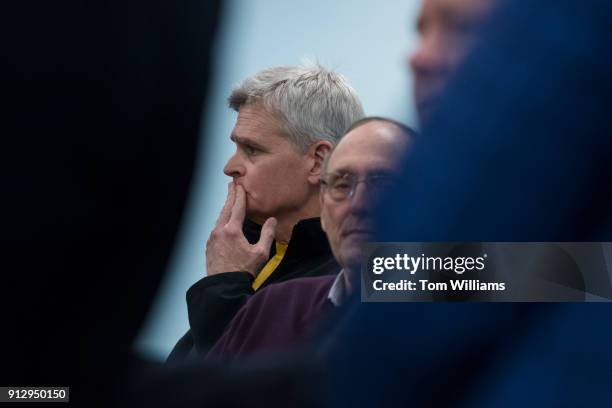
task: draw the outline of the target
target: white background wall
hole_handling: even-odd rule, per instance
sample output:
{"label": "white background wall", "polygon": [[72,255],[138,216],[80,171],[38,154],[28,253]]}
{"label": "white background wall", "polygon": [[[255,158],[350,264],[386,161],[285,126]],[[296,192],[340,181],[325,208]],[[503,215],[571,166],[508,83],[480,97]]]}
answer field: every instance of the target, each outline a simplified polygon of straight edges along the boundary
{"label": "white background wall", "polygon": [[267,0],[227,0],[215,50],[215,62],[206,111],[202,113],[205,119],[192,188],[182,225],[168,269],[154,305],[135,345],[139,352],[155,359],[163,360],[188,328],[185,291],[205,274],[203,248],[225,198],[228,179],[222,172],[223,166],[235,149],[228,138],[237,115],[227,107],[226,99],[233,85],[262,69],[273,66],[298,64],[306,58],[334,69],[348,78],[360,96],[367,115],[380,115],[390,117],[414,126],[414,109],[411,97],[411,80],[407,65],[407,56],[416,44],[415,20],[420,4],[419,0],[386,0],[377,2],[364,0],[301,0],[297,1]]}

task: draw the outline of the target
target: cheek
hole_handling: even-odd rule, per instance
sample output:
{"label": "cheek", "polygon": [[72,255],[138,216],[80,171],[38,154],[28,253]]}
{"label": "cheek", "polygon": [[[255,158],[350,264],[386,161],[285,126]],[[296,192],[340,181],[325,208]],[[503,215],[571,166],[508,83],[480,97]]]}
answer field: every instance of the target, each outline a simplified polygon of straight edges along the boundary
{"label": "cheek", "polygon": [[245,174],[241,182],[247,193],[249,198],[253,200],[258,201],[265,199],[268,195],[267,190],[274,185],[278,183],[273,177],[275,172],[270,171],[267,166],[262,166],[252,165],[247,167]]}
{"label": "cheek", "polygon": [[280,165],[277,163],[258,166],[254,166],[247,171],[242,183],[247,193],[247,207],[253,210],[265,212],[272,212],[277,211],[279,207],[291,206],[295,200],[304,194],[300,180],[304,178],[294,169]]}
{"label": "cheek", "polygon": [[362,239],[356,239],[350,236],[342,242],[341,247],[339,251],[339,255],[342,265],[346,266],[356,267],[362,264],[363,250],[363,245],[367,242]]}
{"label": "cheek", "polygon": [[341,231],[342,221],[345,217],[346,211],[336,205],[332,206],[325,206],[322,209],[322,221],[325,225],[325,231],[328,236],[328,239],[334,250],[336,251],[340,250]]}
{"label": "cheek", "polygon": [[245,178],[243,179],[242,184],[247,194],[248,199],[255,200],[259,200],[260,197],[265,197],[265,190],[266,185],[265,180],[262,180],[256,172],[252,172],[251,174],[247,174]]}

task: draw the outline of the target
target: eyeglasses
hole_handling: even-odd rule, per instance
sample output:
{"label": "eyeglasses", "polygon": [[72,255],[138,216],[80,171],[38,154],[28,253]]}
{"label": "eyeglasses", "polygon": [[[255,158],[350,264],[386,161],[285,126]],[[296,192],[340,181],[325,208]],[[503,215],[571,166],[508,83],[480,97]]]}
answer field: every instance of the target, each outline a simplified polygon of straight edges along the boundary
{"label": "eyeglasses", "polygon": [[362,178],[358,178],[355,174],[349,173],[333,173],[325,175],[321,180],[321,183],[324,188],[324,191],[328,193],[333,200],[338,201],[342,201],[353,196],[357,186],[360,183],[365,183],[368,189],[368,194],[375,196],[386,190],[391,186],[394,179],[391,174],[376,174],[368,175]]}

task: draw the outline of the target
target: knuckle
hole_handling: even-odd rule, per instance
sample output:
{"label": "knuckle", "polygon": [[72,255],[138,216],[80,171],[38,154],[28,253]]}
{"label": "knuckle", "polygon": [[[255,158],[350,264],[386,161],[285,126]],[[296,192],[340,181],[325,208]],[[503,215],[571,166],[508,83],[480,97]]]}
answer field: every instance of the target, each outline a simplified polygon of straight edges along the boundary
{"label": "knuckle", "polygon": [[218,228],[214,228],[216,229],[213,229],[207,241],[207,245],[212,241],[219,239],[220,231]]}
{"label": "knuckle", "polygon": [[268,259],[267,258],[268,255],[264,249],[260,247],[256,247],[254,250],[254,255],[257,259],[262,260]]}
{"label": "knuckle", "polygon": [[224,235],[227,237],[232,239],[237,238],[240,232],[238,229],[232,226],[227,226],[224,230]]}
{"label": "knuckle", "polygon": [[227,226],[219,227],[215,228],[211,233],[209,240],[219,240],[234,239],[238,237],[241,231],[233,226],[229,225],[225,225]]}

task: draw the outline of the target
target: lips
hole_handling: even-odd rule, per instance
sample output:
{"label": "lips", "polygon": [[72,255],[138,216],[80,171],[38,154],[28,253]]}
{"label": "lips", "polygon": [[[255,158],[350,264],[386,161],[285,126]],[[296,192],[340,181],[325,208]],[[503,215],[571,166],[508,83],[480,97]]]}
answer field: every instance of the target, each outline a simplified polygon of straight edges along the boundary
{"label": "lips", "polygon": [[372,236],[374,232],[373,231],[372,229],[361,228],[359,227],[353,227],[355,228],[351,228],[345,229],[342,233],[342,237],[345,237],[353,235],[354,236]]}
{"label": "lips", "polygon": [[243,189],[247,198],[250,197],[252,198],[252,196],[250,192],[245,186],[242,182],[234,181],[235,185],[237,186],[241,186]]}

